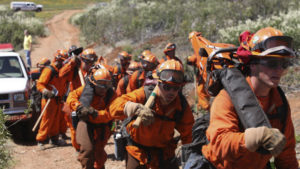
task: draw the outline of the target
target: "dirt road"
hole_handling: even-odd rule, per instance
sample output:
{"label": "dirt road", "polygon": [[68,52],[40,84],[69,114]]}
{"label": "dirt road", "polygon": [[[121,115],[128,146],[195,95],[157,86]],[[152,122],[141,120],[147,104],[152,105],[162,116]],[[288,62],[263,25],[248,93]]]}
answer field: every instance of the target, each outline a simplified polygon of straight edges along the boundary
{"label": "dirt road", "polygon": [[39,61],[41,57],[48,57],[52,59],[53,58],[53,54],[59,49],[68,49],[71,45],[75,45],[79,46],[79,31],[76,27],[72,26],[69,22],[69,18],[73,15],[78,12],[81,12],[78,10],[68,10],[70,11],[65,11],[55,16],[50,20],[45,23],[47,27],[50,35],[44,38],[39,38],[37,44],[33,46],[33,50],[31,56],[33,65],[35,65]]}
{"label": "dirt road", "polygon": [[[76,154],[75,150],[71,147],[69,139],[68,142],[68,146],[64,147],[50,147],[45,150],[39,150],[36,144],[30,145],[26,145],[16,144],[10,140],[9,145],[12,151],[12,154],[15,164],[13,168],[16,169],[79,169],[81,168],[79,164],[76,159]],[[34,49],[32,53],[32,58],[34,66],[36,64],[40,57],[46,56],[52,59],[54,53],[57,49],[68,48],[71,44],[79,45],[79,30],[68,23],[69,17],[80,11],[76,10],[66,11],[62,13],[57,15],[46,23],[49,30],[50,35],[47,37],[38,39],[38,44],[34,45]],[[292,113],[295,126],[297,133],[300,134],[300,93],[289,95],[289,100],[291,104]],[[106,163],[106,168],[113,169],[119,169],[124,168],[126,162],[114,161],[113,155],[114,147],[113,143],[111,139],[106,149],[109,158]]]}

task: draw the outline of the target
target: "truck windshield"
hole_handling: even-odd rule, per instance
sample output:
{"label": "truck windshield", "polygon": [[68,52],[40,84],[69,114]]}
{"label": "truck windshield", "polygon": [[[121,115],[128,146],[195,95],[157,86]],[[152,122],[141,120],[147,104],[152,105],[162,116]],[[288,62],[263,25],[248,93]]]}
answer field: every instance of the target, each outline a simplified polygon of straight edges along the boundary
{"label": "truck windshield", "polygon": [[20,64],[17,57],[9,56],[5,57],[0,57],[0,78],[20,78],[24,77],[24,75]]}

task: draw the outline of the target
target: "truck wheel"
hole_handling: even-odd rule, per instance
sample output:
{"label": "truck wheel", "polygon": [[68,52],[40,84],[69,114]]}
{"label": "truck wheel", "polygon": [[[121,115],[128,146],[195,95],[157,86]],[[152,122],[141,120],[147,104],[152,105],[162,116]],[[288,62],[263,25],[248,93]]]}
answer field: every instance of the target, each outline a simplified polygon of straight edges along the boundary
{"label": "truck wheel", "polygon": [[20,8],[16,8],[15,11],[16,12],[20,11],[21,9]]}
{"label": "truck wheel", "polygon": [[37,8],[36,11],[37,12],[41,12],[43,10],[41,8]]}

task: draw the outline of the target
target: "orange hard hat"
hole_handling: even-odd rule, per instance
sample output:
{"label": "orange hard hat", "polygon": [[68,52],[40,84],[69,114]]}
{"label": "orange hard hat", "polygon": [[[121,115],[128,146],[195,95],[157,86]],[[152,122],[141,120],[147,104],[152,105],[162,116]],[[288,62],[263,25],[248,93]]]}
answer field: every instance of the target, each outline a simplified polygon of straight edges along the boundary
{"label": "orange hard hat", "polygon": [[150,54],[152,54],[150,50],[145,50],[141,53],[140,58],[142,59],[146,56]]}
{"label": "orange hard hat", "polygon": [[158,65],[156,70],[153,75],[153,77],[158,79],[158,80],[163,82],[170,83],[174,84],[181,85],[184,83],[184,69],[182,65],[179,61],[172,59],[171,60],[167,60],[159,65]]}
{"label": "orange hard hat", "polygon": [[97,59],[98,58],[95,52],[92,48],[88,48],[84,50],[80,55],[80,56],[83,60],[84,61],[95,62]]}
{"label": "orange hard hat", "polygon": [[102,67],[98,69],[89,76],[89,79],[91,83],[97,87],[105,88],[109,88],[112,87],[111,78],[112,80],[110,73],[106,68]]}
{"label": "orange hard hat", "polygon": [[51,60],[45,57],[43,57],[41,61],[37,64],[37,67],[42,68],[48,65],[50,65],[51,62],[49,61]]}
{"label": "orange hard hat", "polygon": [[126,52],[127,51],[123,51],[118,54],[119,59],[124,60],[131,60],[131,55]]}
{"label": "orange hard hat", "polygon": [[155,55],[153,54],[149,54],[147,55],[142,59],[141,60],[142,66],[144,70],[154,70],[159,63]]}
{"label": "orange hard hat", "polygon": [[292,57],[296,55],[292,49],[292,44],[293,38],[292,38],[288,36],[284,36],[282,32],[281,31],[271,27],[267,27],[257,31],[251,38],[248,45],[250,49],[253,56],[270,57]]}
{"label": "orange hard hat", "polygon": [[132,61],[129,65],[126,71],[129,75],[132,75],[134,71],[135,71],[141,68],[141,66],[140,62]]}
{"label": "orange hard hat", "polygon": [[54,55],[55,59],[54,57],[54,61],[62,61],[66,60],[69,56],[68,55],[68,51],[65,49],[61,50],[57,50],[55,54]]}
{"label": "orange hard hat", "polygon": [[168,43],[165,48],[164,50],[164,54],[165,53],[169,51],[176,50],[176,45],[173,43]]}
{"label": "orange hard hat", "polygon": [[155,55],[151,53],[147,55],[143,58],[143,60],[151,63],[156,64],[158,63],[158,61]]}
{"label": "orange hard hat", "polygon": [[140,67],[141,69],[141,66],[139,62],[133,61],[132,61],[129,66],[127,70],[129,70],[134,71],[139,69]]}

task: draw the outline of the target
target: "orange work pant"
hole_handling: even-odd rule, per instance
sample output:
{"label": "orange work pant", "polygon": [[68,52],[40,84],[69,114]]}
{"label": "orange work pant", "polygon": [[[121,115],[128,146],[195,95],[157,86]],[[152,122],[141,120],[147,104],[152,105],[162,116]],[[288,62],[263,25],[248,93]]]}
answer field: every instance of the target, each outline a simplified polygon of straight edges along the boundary
{"label": "orange work pant", "polygon": [[[62,106],[62,104],[59,104],[57,100],[58,99],[52,98],[49,104],[46,109],[44,114],[42,117],[39,128],[36,138],[37,141],[44,141],[49,138],[56,136],[58,136],[60,132],[59,130],[60,128],[60,117]],[[42,110],[43,110],[47,101],[47,100],[43,98],[41,102]]]}
{"label": "orange work pant", "polygon": [[65,117],[66,124],[70,129],[70,134],[72,146],[77,150],[79,150],[80,146],[77,144],[76,139],[76,129],[73,127],[72,122],[72,115],[71,117],[72,111],[66,103],[64,103],[63,112],[65,114],[64,118]]}
{"label": "orange work pant", "polygon": [[[67,114],[63,111],[61,111],[60,116],[60,127],[59,131],[60,129],[60,134],[65,134],[67,130],[68,126],[67,125],[67,119],[66,121],[67,117]],[[62,105],[61,107],[65,106],[64,105],[64,103],[59,103]]]}

